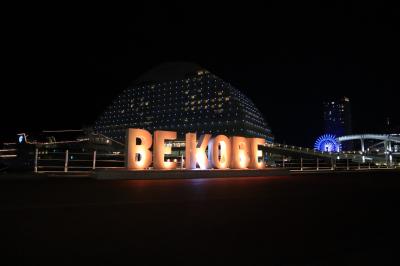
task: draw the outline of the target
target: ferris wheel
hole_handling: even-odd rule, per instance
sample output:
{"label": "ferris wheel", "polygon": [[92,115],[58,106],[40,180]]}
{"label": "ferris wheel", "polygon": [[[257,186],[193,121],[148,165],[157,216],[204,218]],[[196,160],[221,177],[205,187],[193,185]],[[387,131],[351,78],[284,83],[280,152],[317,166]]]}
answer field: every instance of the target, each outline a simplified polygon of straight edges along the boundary
{"label": "ferris wheel", "polygon": [[320,136],[316,141],[313,147],[317,150],[327,152],[340,152],[341,150],[341,143],[337,141],[336,136],[331,134],[327,134]]}

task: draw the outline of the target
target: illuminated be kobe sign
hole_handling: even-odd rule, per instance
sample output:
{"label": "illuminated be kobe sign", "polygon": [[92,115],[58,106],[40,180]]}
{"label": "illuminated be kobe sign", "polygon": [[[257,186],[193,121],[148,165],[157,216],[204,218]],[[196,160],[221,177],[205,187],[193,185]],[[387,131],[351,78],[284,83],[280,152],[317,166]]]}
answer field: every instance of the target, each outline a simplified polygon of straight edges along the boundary
{"label": "illuminated be kobe sign", "polygon": [[[235,136],[230,138],[224,135],[219,135],[213,138],[208,134],[202,135],[198,141],[195,133],[187,133],[185,143],[185,155],[186,159],[185,164],[185,169],[208,169],[212,168],[221,169],[243,169],[247,168],[254,169],[261,169],[265,167],[263,157],[263,153],[258,146],[264,146],[265,140],[261,138],[248,138]],[[153,138],[149,131],[142,129],[128,129],[127,134],[126,153],[127,155],[126,160],[128,169],[148,169],[153,162],[153,169],[176,169],[177,162],[165,161],[165,154],[171,154],[171,148],[165,145],[165,140],[176,140],[177,133],[173,131],[155,131]],[[150,150],[153,145],[153,152]]]}

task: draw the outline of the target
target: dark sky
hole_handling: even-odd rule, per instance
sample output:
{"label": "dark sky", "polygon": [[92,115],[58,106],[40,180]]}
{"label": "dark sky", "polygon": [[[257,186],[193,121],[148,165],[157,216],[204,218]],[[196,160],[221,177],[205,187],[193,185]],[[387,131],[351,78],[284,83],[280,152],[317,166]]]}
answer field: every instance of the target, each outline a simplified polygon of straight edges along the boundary
{"label": "dark sky", "polygon": [[400,10],[380,2],[373,5],[345,1],[336,3],[329,1],[329,5],[312,4],[291,6],[288,2],[281,6],[267,5],[256,5],[248,3],[216,5],[201,2],[177,4],[163,4],[139,5],[113,12],[106,6],[99,10],[91,9],[80,12],[78,8],[54,7],[53,11],[10,10],[3,24],[2,41],[2,53],[3,77],[2,82],[0,139],[12,138],[16,132],[46,129],[80,128],[84,125],[90,125],[111,100],[141,74],[156,65],[168,61],[192,61],[206,68],[238,88],[252,99],[265,116],[279,142],[310,146],[316,137],[323,132],[322,115],[322,100],[347,95],[352,103],[354,130],[358,132],[371,132],[382,130],[386,117],[390,117],[395,123],[400,124],[397,92],[400,86],[400,63],[398,16]]}

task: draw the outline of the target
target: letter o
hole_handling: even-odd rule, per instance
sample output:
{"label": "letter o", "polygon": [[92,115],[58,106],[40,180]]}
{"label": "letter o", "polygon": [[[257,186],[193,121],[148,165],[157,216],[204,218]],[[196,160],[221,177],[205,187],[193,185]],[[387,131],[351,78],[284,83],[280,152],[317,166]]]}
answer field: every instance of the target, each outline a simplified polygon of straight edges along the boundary
{"label": "letter o", "polygon": [[230,164],[231,156],[231,145],[230,141],[228,137],[224,135],[218,135],[209,142],[208,146],[209,158],[213,167],[219,169],[224,169],[229,168]]}

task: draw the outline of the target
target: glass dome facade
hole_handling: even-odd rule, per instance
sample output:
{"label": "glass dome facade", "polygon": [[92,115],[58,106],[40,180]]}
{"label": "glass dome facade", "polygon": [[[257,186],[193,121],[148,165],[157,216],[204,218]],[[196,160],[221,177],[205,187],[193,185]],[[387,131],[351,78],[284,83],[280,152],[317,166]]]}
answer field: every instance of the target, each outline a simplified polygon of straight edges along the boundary
{"label": "glass dome facade", "polygon": [[250,99],[228,83],[205,70],[198,67],[179,66],[185,71],[175,71],[173,75],[165,73],[165,69],[171,70],[172,66],[165,65],[152,72],[148,73],[134,84],[123,91],[107,108],[94,124],[95,131],[117,141],[124,142],[127,128],[142,128],[152,132],[156,130],[170,130],[178,132],[178,138],[183,139],[186,132],[197,132],[198,134],[209,133],[213,135],[223,134],[229,136],[261,137],[270,142],[272,138],[271,132],[262,115]]}

